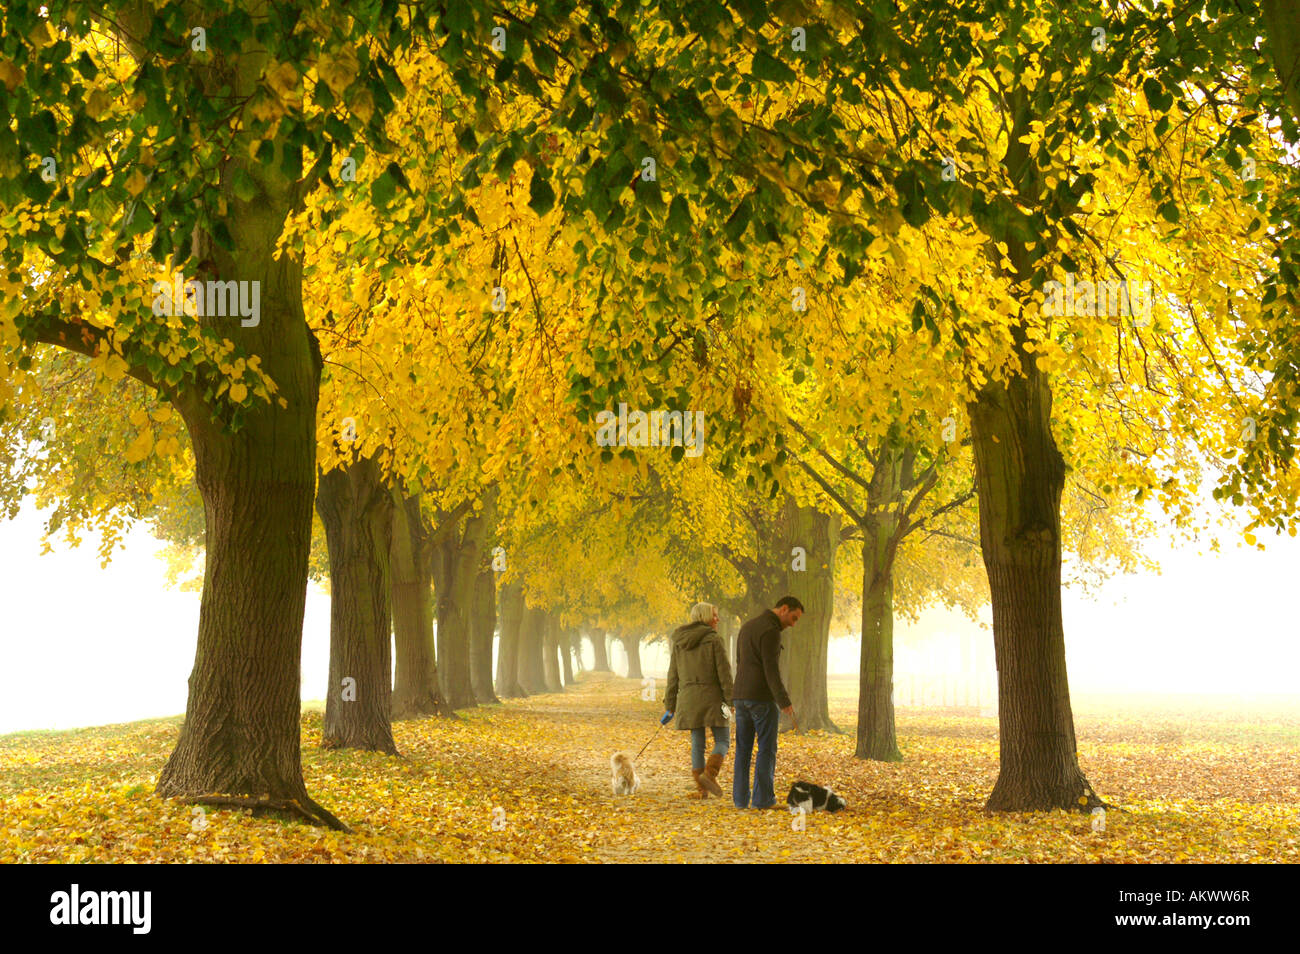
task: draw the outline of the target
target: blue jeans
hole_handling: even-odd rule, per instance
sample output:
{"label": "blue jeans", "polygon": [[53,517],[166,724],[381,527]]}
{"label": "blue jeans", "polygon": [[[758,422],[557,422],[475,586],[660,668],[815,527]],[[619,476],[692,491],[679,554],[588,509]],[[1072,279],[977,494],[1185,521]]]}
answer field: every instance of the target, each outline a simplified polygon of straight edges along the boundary
{"label": "blue jeans", "polygon": [[[706,737],[704,727],[691,729],[691,753],[692,769],[697,770],[703,770],[705,766],[704,746]],[[729,747],[729,729],[725,726],[715,726],[711,728],[714,740],[713,754],[722,755],[726,753]]]}
{"label": "blue jeans", "polygon": [[750,769],[753,746],[757,740],[757,756],[754,762],[753,785],[753,808],[768,808],[776,803],[774,790],[779,711],[774,702],[734,700],[737,750],[735,756],[733,784],[733,802],[737,808],[750,808]]}

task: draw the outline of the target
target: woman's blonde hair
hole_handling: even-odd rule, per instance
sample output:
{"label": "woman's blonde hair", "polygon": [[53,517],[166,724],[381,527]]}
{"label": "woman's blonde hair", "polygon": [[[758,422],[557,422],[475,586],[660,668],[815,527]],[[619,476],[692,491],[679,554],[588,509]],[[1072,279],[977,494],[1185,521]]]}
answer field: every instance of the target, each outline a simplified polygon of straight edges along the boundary
{"label": "woman's blonde hair", "polygon": [[694,605],[691,610],[689,618],[691,622],[711,624],[716,609],[713,604],[701,602]]}

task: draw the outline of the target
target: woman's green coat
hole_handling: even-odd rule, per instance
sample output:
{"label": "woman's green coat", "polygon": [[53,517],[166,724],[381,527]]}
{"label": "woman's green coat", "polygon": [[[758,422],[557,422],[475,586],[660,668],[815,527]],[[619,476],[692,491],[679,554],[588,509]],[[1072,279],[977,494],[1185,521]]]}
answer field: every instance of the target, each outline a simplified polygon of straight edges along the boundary
{"label": "woman's green coat", "polygon": [[729,725],[722,711],[723,702],[731,706],[733,679],[723,640],[708,623],[690,623],[675,630],[670,637],[671,653],[665,702],[666,711],[675,712],[677,728],[682,730]]}

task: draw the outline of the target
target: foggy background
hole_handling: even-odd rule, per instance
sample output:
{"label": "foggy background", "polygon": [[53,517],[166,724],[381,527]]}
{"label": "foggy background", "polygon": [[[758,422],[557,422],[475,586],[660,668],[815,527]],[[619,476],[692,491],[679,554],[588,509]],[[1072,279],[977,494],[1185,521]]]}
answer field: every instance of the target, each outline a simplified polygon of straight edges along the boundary
{"label": "foggy background", "polygon": [[[99,725],[183,713],[197,630],[200,595],[166,588],[164,563],[154,555],[163,546],[143,526],[133,529],[107,569],[100,569],[94,536],[74,550],[59,542],[51,554],[40,556],[42,517],[29,503],[16,521],[0,523],[0,662],[4,691],[0,696],[0,732]],[[1161,564],[1162,575],[1114,576],[1088,597],[1073,589],[1064,590],[1064,613],[1070,684],[1073,693],[1168,693],[1223,694],[1222,703],[1299,692],[1300,654],[1300,539],[1256,531],[1267,552],[1238,544],[1240,533],[1221,529],[1222,554],[1210,553],[1207,540],[1172,548],[1166,538],[1145,542],[1144,550]],[[981,624],[941,608],[927,612],[917,624],[896,621],[895,683],[901,705],[926,703],[925,686],[993,685],[991,616],[985,607]],[[324,699],[328,667],[329,599],[317,586],[309,584],[303,646],[303,699]],[[832,637],[828,659],[831,674],[857,675],[859,641]],[[645,674],[662,676],[668,660],[661,642],[641,646]],[[609,661],[619,675],[626,671],[622,647],[612,641]],[[664,620],[665,632],[685,620],[681,620]],[[799,638],[798,625],[786,637]],[[583,664],[592,665],[589,647]]]}

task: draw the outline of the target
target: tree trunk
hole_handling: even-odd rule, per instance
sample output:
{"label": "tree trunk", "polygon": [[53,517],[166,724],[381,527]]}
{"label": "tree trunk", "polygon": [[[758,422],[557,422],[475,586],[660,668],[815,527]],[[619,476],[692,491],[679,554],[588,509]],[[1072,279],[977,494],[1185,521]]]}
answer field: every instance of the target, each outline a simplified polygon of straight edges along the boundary
{"label": "tree trunk", "polygon": [[561,680],[559,656],[561,650],[558,617],[554,614],[548,613],[545,619],[543,649],[544,679],[547,692],[555,693],[563,691],[564,685]]}
{"label": "tree trunk", "polygon": [[559,648],[561,664],[561,673],[564,687],[568,687],[574,684],[574,674],[572,662],[572,654],[573,638],[571,633],[561,632],[559,639]]}
{"label": "tree trunk", "polygon": [[882,511],[873,526],[864,529],[861,638],[856,757],[889,762],[903,761],[903,757],[897,745],[895,712],[893,702],[893,616],[892,609],[893,567],[896,544],[894,537],[896,518],[891,511]]}
{"label": "tree trunk", "polygon": [[589,632],[588,637],[593,649],[593,672],[611,672],[608,655],[608,637],[604,630],[597,629]]}
{"label": "tree trunk", "polygon": [[1032,359],[1022,363],[1023,375],[1004,384],[989,383],[969,407],[977,478],[982,552],[990,585],[996,661],[999,673],[1000,773],[986,807],[990,810],[1088,809],[1102,804],[1079,768],[1068,686],[1061,604],[1060,502],[1066,467],[1051,432],[1051,391]]}
{"label": "tree trunk", "polygon": [[259,355],[287,405],[255,406],[245,411],[241,428],[226,434],[205,403],[183,401],[178,405],[189,431],[195,460],[196,483],[204,501],[206,557],[195,661],[190,677],[185,720],[176,746],[160,773],[156,791],[162,797],[234,796],[278,803],[338,829],[347,827],[307,795],[300,760],[301,648],[316,471],[316,414],[321,358],[303,315],[300,266],[290,257],[274,260],[265,236],[279,233],[284,211],[267,202],[249,209],[231,197],[240,214],[230,219],[238,248],[258,250],[234,258],[216,249],[216,275],[262,282],[262,316],[258,326],[236,329],[247,352]]}
{"label": "tree trunk", "polygon": [[[830,719],[827,690],[828,647],[834,600],[834,560],[839,541],[840,517],[818,512],[815,508],[799,506],[787,497],[786,527],[789,537],[784,552],[790,553],[793,547],[800,546],[805,550],[805,569],[795,570],[793,556],[787,566],[787,590],[799,598],[806,609],[798,624],[783,633],[782,674],[801,730],[819,730],[840,731]],[[781,727],[793,727],[788,717],[781,715]]]}
{"label": "tree trunk", "polygon": [[499,703],[493,688],[493,647],[497,622],[496,609],[496,574],[490,564],[490,560],[485,560],[479,571],[475,583],[475,598],[471,650],[471,680],[476,700],[481,704]]}
{"label": "tree trunk", "polygon": [[392,496],[383,483],[378,463],[372,458],[362,458],[349,465],[331,470],[320,477],[316,506],[325,530],[330,566],[331,615],[329,680],[322,744],[325,748],[363,748],[397,754],[391,731],[391,621],[389,607],[389,561],[392,527]]}
{"label": "tree trunk", "polygon": [[[1078,765],[1067,678],[1061,599],[1060,504],[1066,467],[1051,431],[1052,394],[1049,378],[1039,369],[1036,352],[1028,351],[1028,317],[1015,320],[1010,326],[1019,366],[1008,380],[991,379],[968,405],[978,497],[981,547],[990,588],[996,662],[999,672],[1000,773],[986,806],[990,810],[1032,811],[1058,808],[1083,810],[1102,805]],[[1002,166],[1021,195],[1038,195],[1044,183],[1025,143],[1034,114],[1027,90],[1017,86],[1010,94],[1012,125]],[[1013,213],[989,230],[988,254],[1001,242],[1006,276],[1027,290],[1043,272],[1044,237],[1030,249]],[[1029,292],[1020,305],[1027,314],[1038,308]]]}
{"label": "tree trunk", "polygon": [[639,636],[624,635],[620,637],[626,653],[628,662],[627,678],[641,680],[643,676],[639,651],[640,641]]}
{"label": "tree trunk", "polygon": [[496,693],[500,698],[527,696],[519,680],[519,665],[522,617],[524,613],[522,586],[518,581],[504,584],[500,589],[500,644],[497,661]]}
{"label": "tree trunk", "polygon": [[543,655],[546,621],[546,611],[540,608],[525,607],[523,614],[519,640],[519,682],[526,694],[544,693],[548,691],[545,677]]}
{"label": "tree trunk", "polygon": [[473,621],[478,574],[484,558],[484,547],[491,520],[486,506],[484,511],[467,517],[462,535],[453,528],[445,528],[435,549],[434,571],[437,594],[437,634],[438,668],[442,692],[451,708],[456,709],[477,705],[472,676],[471,653]]}
{"label": "tree trunk", "polygon": [[736,658],[735,653],[735,640],[736,628],[733,617],[729,612],[720,609],[717,631],[722,640],[728,656],[728,661],[734,674]]}
{"label": "tree trunk", "polygon": [[451,716],[453,712],[443,699],[439,686],[434,647],[434,611],[432,581],[432,552],[429,527],[421,512],[420,497],[395,494],[392,545],[390,556],[390,590],[396,652],[395,686],[392,698],[392,719],[417,718],[428,715]]}
{"label": "tree trunk", "polygon": [[575,631],[571,634],[570,641],[570,649],[573,659],[573,670],[575,678],[580,675],[584,670],[582,656],[582,638],[581,631]]}
{"label": "tree trunk", "polygon": [[1280,88],[1293,117],[1300,123],[1300,20],[1297,19],[1294,0],[1262,0],[1260,7],[1262,23],[1261,31],[1267,38]]}

